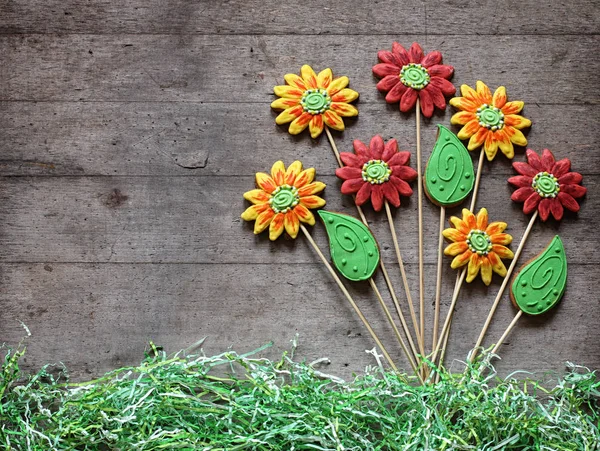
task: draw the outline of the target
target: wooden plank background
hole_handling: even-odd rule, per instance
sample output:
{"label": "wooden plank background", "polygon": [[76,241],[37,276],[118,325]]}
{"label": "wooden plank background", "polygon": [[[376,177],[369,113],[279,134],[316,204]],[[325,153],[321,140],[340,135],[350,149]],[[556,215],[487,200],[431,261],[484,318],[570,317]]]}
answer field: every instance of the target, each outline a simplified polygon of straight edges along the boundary
{"label": "wooden plank background", "polygon": [[[483,0],[474,7],[464,1],[381,1],[374,3],[340,0],[326,2],[139,0],[0,1],[0,340],[13,346],[25,335],[19,320],[31,329],[24,369],[33,370],[48,362],[65,362],[76,380],[97,375],[116,366],[138,362],[149,339],[174,352],[206,336],[205,352],[249,351],[272,339],[276,344],[266,355],[276,358],[299,332],[298,358],[310,360],[325,356],[332,360],[328,372],[346,377],[372,363],[370,338],[304,239],[270,242],[238,218],[245,207],[241,194],[253,186],[253,173],[267,170],[277,158],[289,165],[295,158],[317,168],[318,177],[329,185],[325,195],[329,209],[354,213],[351,200],[340,195],[335,161],[325,138],[293,137],[274,123],[272,87],[306,63],[350,77],[351,87],[360,92],[359,119],[347,121],[347,131],[335,135],[341,151],[350,151],[352,139],[368,140],[373,134],[397,138],[402,149],[415,150],[414,115],[403,115],[383,100],[371,71],[378,49],[390,48],[394,39],[408,46],[416,40],[428,51],[440,49],[446,62],[455,66],[454,85],[484,80],[491,87],[506,85],[510,98],[526,101],[524,114],[534,122],[528,137],[531,149],[551,148],[557,156],[569,156],[589,191],[579,214],[567,214],[562,222],[536,223],[522,257],[523,262],[538,253],[557,232],[563,236],[569,259],[569,285],[561,306],[542,318],[524,318],[502,348],[498,371],[561,371],[566,360],[600,369],[597,235],[592,222],[599,211],[600,160],[598,123],[600,118],[598,11],[596,1],[578,0],[564,4],[535,0],[502,2]],[[496,276],[488,289],[479,282],[465,286],[456,309],[448,357],[456,369],[475,341],[501,280]],[[485,165],[478,206],[488,206],[492,220],[506,220],[517,244],[529,220],[509,198],[511,191],[505,180],[514,172],[503,156]],[[416,201],[414,197],[394,213],[413,294],[417,298]],[[433,298],[439,209],[425,202],[428,345]],[[350,289],[403,368],[407,366],[367,285],[357,284]],[[397,286],[401,286],[386,220],[367,207],[367,214]],[[425,159],[433,147],[437,123],[449,125],[450,109],[423,123],[422,138]],[[501,333],[515,312],[505,295],[486,341],[489,346]],[[442,314],[447,310],[455,276],[445,259]],[[313,236],[322,247],[328,246],[322,227],[317,224]],[[522,148],[514,159],[524,159]]]}

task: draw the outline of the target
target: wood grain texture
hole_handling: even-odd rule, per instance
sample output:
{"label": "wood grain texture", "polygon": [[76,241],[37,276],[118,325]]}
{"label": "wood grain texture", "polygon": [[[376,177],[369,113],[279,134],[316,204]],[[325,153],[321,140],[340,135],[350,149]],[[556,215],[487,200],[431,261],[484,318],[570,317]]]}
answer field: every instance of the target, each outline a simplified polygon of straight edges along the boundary
{"label": "wood grain texture", "polygon": [[[306,63],[350,77],[352,87],[360,92],[359,119],[347,121],[347,131],[334,134],[341,151],[350,151],[352,139],[368,140],[375,134],[397,138],[402,149],[415,150],[414,116],[399,113],[396,105],[386,105],[371,72],[377,50],[388,48],[395,39],[406,45],[417,39],[427,51],[441,49],[445,62],[456,67],[454,85],[484,80],[493,88],[505,84],[510,98],[526,101],[524,113],[535,124],[527,135],[532,149],[550,148],[559,156],[569,155],[589,191],[579,214],[535,225],[521,261],[536,255],[557,232],[563,237],[569,261],[569,283],[562,304],[547,316],[523,319],[502,348],[501,375],[520,369],[535,371],[561,370],[566,359],[600,369],[597,288],[598,268],[597,239],[590,226],[600,208],[597,192],[600,184],[599,122],[600,116],[600,61],[597,56],[599,15],[592,0],[579,0],[563,5],[526,0],[511,8],[486,0],[474,7],[460,0],[408,2],[379,1],[377,8],[363,2],[334,0],[325,7],[312,0],[293,5],[270,1],[189,2],[182,0],[69,0],[38,1],[0,2],[0,266],[0,341],[15,345],[24,335],[19,319],[32,329],[25,368],[34,370],[48,362],[65,362],[75,379],[87,378],[120,365],[138,363],[149,339],[175,352],[207,335],[206,352],[220,352],[231,346],[246,352],[274,339],[275,347],[265,354],[276,359],[296,333],[300,334],[299,358],[331,357],[330,373],[346,377],[374,362],[364,351],[374,346],[337,288],[304,240],[269,242],[266,236],[255,237],[239,216],[247,204],[240,195],[254,186],[253,173],[267,170],[277,158],[317,167],[318,177],[329,185],[325,193],[329,209],[354,214],[352,200],[339,194],[340,182],[332,175],[337,165],[325,138],[293,137],[274,123],[272,87]],[[488,289],[479,281],[464,287],[457,305],[447,360],[462,359],[474,343],[501,281],[496,276]],[[508,221],[515,249],[529,219],[510,198],[510,162],[501,157],[485,166],[477,208],[487,206],[492,220]],[[413,196],[394,214],[410,285],[416,288],[416,200]],[[365,283],[350,288],[402,368],[407,368],[384,317]],[[385,218],[367,207],[366,211],[397,289],[401,305],[407,306]],[[425,272],[434,281],[439,209],[425,201]],[[484,343],[489,347],[515,315],[506,293]],[[423,124],[422,147],[427,158],[435,141],[436,123],[449,124],[451,108]],[[443,270],[442,317],[446,314],[455,277],[446,257]],[[431,327],[435,283],[426,283],[427,329]],[[322,226],[315,226],[312,234],[324,250],[328,244]],[[382,292],[390,300],[380,276],[376,278]],[[448,216],[460,213],[460,207],[448,210]],[[517,149],[516,160],[523,160],[523,149]]]}

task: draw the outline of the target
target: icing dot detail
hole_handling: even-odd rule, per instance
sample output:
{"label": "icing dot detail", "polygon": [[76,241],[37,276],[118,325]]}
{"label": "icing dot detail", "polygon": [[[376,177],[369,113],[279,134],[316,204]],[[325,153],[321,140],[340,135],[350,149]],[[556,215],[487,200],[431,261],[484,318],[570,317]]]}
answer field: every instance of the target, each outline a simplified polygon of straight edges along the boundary
{"label": "icing dot detail", "polygon": [[299,204],[299,198],[298,189],[286,184],[276,188],[276,189],[271,195],[268,202],[275,213],[286,213]]}
{"label": "icing dot detail", "polygon": [[370,160],[362,166],[362,180],[373,184],[381,184],[389,181],[392,171],[387,163],[382,160]]}
{"label": "icing dot detail", "polygon": [[430,82],[430,76],[428,71],[420,64],[410,63],[410,64],[403,66],[399,74],[400,80],[405,86],[418,90],[425,88]]}
{"label": "icing dot detail", "polygon": [[532,187],[541,197],[548,198],[555,198],[560,191],[560,186],[558,180],[554,175],[547,172],[540,172],[533,177]]}
{"label": "icing dot detail", "polygon": [[500,109],[487,104],[483,104],[482,106],[477,109],[476,114],[480,126],[494,131],[502,129],[504,126],[504,115]]}
{"label": "icing dot detail", "polygon": [[467,240],[466,241],[471,251],[480,255],[487,255],[492,249],[492,244],[491,239],[488,234],[484,231],[480,230],[471,230],[467,236]]}
{"label": "icing dot detail", "polygon": [[301,99],[301,104],[304,111],[314,115],[318,114],[322,114],[330,108],[332,100],[329,95],[325,89],[309,89],[304,92]]}

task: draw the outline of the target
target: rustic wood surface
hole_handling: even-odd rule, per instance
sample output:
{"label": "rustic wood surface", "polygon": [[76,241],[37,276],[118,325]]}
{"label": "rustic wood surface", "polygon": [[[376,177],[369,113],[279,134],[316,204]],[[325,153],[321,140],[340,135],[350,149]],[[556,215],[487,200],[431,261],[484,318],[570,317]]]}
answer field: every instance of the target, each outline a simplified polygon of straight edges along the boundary
{"label": "rustic wood surface", "polygon": [[[337,165],[324,136],[314,141],[306,134],[294,138],[274,123],[272,87],[306,63],[350,77],[351,87],[360,92],[359,119],[347,121],[347,131],[334,134],[341,151],[350,151],[352,139],[368,140],[373,134],[397,138],[402,149],[415,150],[414,114],[402,115],[377,92],[371,69],[378,49],[419,41],[426,51],[441,49],[445,62],[456,67],[453,83],[474,85],[479,78],[493,87],[505,85],[511,98],[526,101],[524,113],[535,124],[527,134],[531,149],[551,148],[558,156],[569,156],[589,189],[579,214],[567,214],[562,222],[536,223],[522,257],[523,262],[537,254],[557,232],[563,237],[569,259],[569,284],[561,305],[542,318],[524,318],[502,347],[497,369],[504,375],[516,370],[561,372],[567,360],[600,370],[600,307],[596,285],[600,260],[592,222],[600,210],[600,132],[600,70],[597,2],[589,0],[500,2],[485,0],[474,7],[464,1],[380,1],[375,4],[355,0],[309,1],[284,4],[280,1],[86,0],[0,1],[0,344],[16,345],[25,333],[19,320],[31,329],[24,369],[33,370],[48,362],[63,362],[76,380],[100,374],[117,366],[139,362],[149,339],[174,352],[206,336],[205,352],[216,353],[231,347],[246,352],[274,339],[275,346],[264,355],[277,357],[299,333],[298,357],[309,361],[325,356],[332,360],[327,371],[347,378],[374,361],[364,350],[374,347],[367,333],[304,239],[270,242],[238,217],[246,206],[240,194],[253,187],[253,173],[268,170],[276,159],[313,166],[328,185],[325,195],[329,209],[354,214],[353,202],[339,193],[340,182],[332,175]],[[479,281],[463,288],[452,329],[447,361],[457,370],[475,341],[501,281],[496,275],[489,289]],[[529,220],[509,198],[510,162],[500,156],[493,164],[485,163],[478,207],[487,206],[492,220],[506,220],[517,244]],[[394,214],[413,296],[417,298],[416,197],[411,198]],[[427,344],[430,348],[439,209],[425,202]],[[403,369],[408,367],[367,284],[349,287]],[[397,287],[401,304],[407,306],[385,217],[365,209]],[[515,312],[506,295],[490,328],[486,346],[499,337]],[[449,125],[450,109],[423,123],[422,143],[426,159],[434,145],[437,122]],[[445,259],[442,314],[446,314],[456,275]],[[317,224],[313,236],[324,249],[328,246],[323,228]],[[376,282],[386,294],[380,275]],[[523,148],[514,159],[523,160]]]}

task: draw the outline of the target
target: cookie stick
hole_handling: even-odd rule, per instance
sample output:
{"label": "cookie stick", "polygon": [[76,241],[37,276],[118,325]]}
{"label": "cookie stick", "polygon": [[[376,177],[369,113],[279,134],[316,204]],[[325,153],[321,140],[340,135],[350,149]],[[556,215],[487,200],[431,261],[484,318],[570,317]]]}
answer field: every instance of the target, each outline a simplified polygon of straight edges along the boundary
{"label": "cookie stick", "polygon": [[[526,153],[527,163],[521,162],[513,162],[513,167],[520,175],[511,178],[507,181],[518,188],[511,196],[512,201],[524,202],[523,211],[526,215],[534,212],[528,228],[530,228],[538,215],[545,222],[551,214],[558,222],[562,219],[564,208],[574,212],[579,211],[579,205],[576,199],[583,197],[586,193],[586,188],[580,185],[583,177],[578,172],[569,172],[571,168],[571,161],[566,158],[556,161],[554,156],[550,150],[543,149],[541,156],[529,148]],[[471,357],[471,362],[475,360],[477,350],[481,344],[507,284],[503,284],[494,302],[482,329]],[[514,265],[510,266],[508,277],[512,271]],[[522,245],[526,239],[526,235],[523,236]]]}

